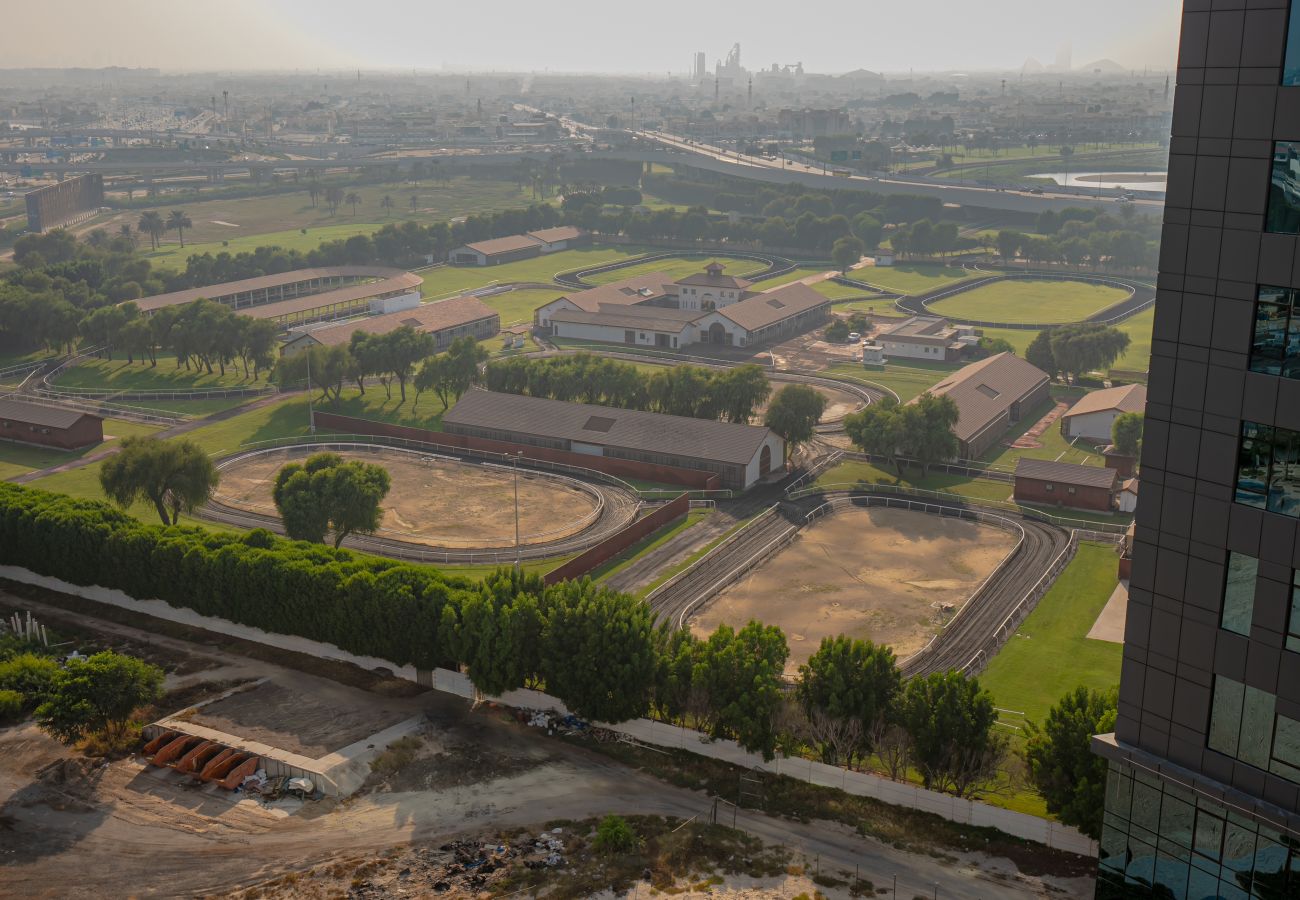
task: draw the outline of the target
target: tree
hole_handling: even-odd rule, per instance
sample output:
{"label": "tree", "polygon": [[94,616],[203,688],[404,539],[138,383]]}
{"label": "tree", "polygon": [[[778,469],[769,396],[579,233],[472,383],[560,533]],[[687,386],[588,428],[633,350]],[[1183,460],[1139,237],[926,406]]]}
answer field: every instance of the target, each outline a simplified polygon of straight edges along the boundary
{"label": "tree", "polygon": [[737,632],[727,625],[721,625],[699,648],[691,676],[692,686],[704,700],[708,710],[707,726],[715,737],[732,737],[746,749],[763,754],[765,759],[773,759],[776,740],[774,717],[782,702],[781,678],[788,655],[788,647],[785,636],[779,628],[752,621]]}
{"label": "tree", "polygon": [[389,214],[396,204],[390,195],[384,195],[381,199],[379,205],[386,215]]}
{"label": "tree", "polygon": [[159,239],[169,226],[165,222],[160,213],[152,210],[143,213],[137,223],[138,231],[146,233],[150,236],[151,248],[155,250],[159,247]]}
{"label": "tree", "polygon": [[785,386],[775,394],[766,412],[764,423],[785,441],[788,456],[793,456],[799,445],[811,440],[816,425],[825,411],[828,398],[808,385],[792,384]]}
{"label": "tree", "polygon": [[1052,338],[1050,329],[1045,329],[1036,335],[1027,348],[1025,358],[1028,362],[1049,375],[1054,379],[1059,371],[1052,350]]}
{"label": "tree", "polygon": [[343,386],[356,370],[357,362],[353,358],[347,345],[313,346],[291,357],[281,359],[275,370],[278,385],[283,389],[305,383],[310,375],[310,382],[307,386],[308,390],[319,389],[323,397],[336,406],[340,402]]}
{"label": "tree", "polygon": [[1016,255],[1026,238],[1024,234],[1015,231],[1003,230],[997,234],[997,245],[998,253],[1004,264],[1008,264]]}
{"label": "tree", "polygon": [[220,474],[200,445],[185,439],[162,440],[151,437],[132,436],[122,440],[119,452],[107,458],[101,466],[99,477],[102,490],[114,502],[125,509],[138,501],[147,501],[153,504],[164,525],[177,524],[181,511],[190,512],[208,501],[219,483]]}
{"label": "tree", "polygon": [[567,707],[580,716],[600,722],[615,723],[642,716],[647,710],[655,673],[653,629],[649,607],[637,598],[596,587],[588,578],[580,582],[565,582],[548,589],[549,612],[542,640],[542,670],[548,691],[562,700]]}
{"label": "tree", "polygon": [[866,250],[865,243],[858,237],[848,236],[837,239],[832,246],[831,257],[836,267],[840,270],[841,274],[846,274],[851,267],[859,262]]}
{"label": "tree", "polygon": [[1100,836],[1107,772],[1106,759],[1092,753],[1090,748],[1092,736],[1113,730],[1117,713],[1117,691],[1102,692],[1079,686],[1053,706],[1042,725],[1026,722],[1027,742],[1025,754],[1033,782],[1046,801],[1048,811],[1096,840]]}
{"label": "tree", "polygon": [[753,364],[746,364],[714,375],[715,402],[724,419],[728,422],[746,424],[752,419],[758,407],[767,400],[771,393],[770,382],[760,366]]}
{"label": "tree", "polygon": [[72,744],[89,735],[103,733],[114,741],[124,736],[134,710],[157,700],[162,695],[163,669],[132,657],[104,651],[83,659],[71,659],[55,679],[45,700],[37,707],[35,714],[39,727],[64,744]]}
{"label": "tree", "polygon": [[1061,326],[1051,330],[1051,349],[1056,366],[1070,378],[1075,379],[1089,371],[1107,368],[1126,350],[1130,342],[1130,336],[1116,328],[1099,323],[1081,322]]}
{"label": "tree", "polygon": [[925,393],[901,408],[901,441],[903,453],[921,464],[923,478],[928,476],[928,469],[931,464],[954,458],[958,451],[958,444],[954,429],[961,414],[951,397]]}
{"label": "tree", "polygon": [[831,738],[839,738],[843,745],[835,748],[835,756],[825,760],[834,764],[842,754],[847,754],[846,764],[851,765],[855,751],[869,751],[868,737],[881,724],[894,718],[896,701],[901,690],[901,677],[891,648],[839,635],[834,638],[823,638],[818,649],[799,670],[798,698],[815,725],[815,713],[821,713],[833,720],[852,721],[858,727],[851,729],[822,730]]}
{"label": "tree", "polygon": [[851,441],[865,454],[882,457],[897,468],[901,478],[902,468],[899,456],[903,438],[901,413],[897,401],[890,397],[886,397],[845,418],[844,427]]}
{"label": "tree", "polygon": [[415,365],[433,354],[436,344],[433,335],[426,332],[417,332],[413,327],[405,325],[379,338],[382,343],[383,370],[392,374],[399,384],[402,402],[406,401],[406,383],[414,374]]}
{"label": "tree", "polygon": [[828,342],[837,343],[847,340],[850,330],[849,326],[843,319],[836,317],[824,330],[824,337]]}
{"label": "tree", "polygon": [[360,194],[354,191],[347,193],[344,201],[352,207],[352,213],[354,217],[356,213],[356,209],[362,198]]}
{"label": "tree", "polygon": [[1115,418],[1112,424],[1112,442],[1118,452],[1131,457],[1136,457],[1140,456],[1144,423],[1143,413],[1138,412],[1125,412]]}
{"label": "tree", "polygon": [[912,740],[914,751],[914,763],[920,771],[926,788],[951,792],[964,797],[990,777],[1005,751],[1005,742],[992,732],[997,716],[991,695],[980,688],[978,681],[952,670],[909,679],[905,688],[901,712],[902,721]]}
{"label": "tree", "polygon": [[181,248],[185,247],[183,236],[184,229],[192,227],[192,223],[189,217],[181,210],[172,210],[168,216],[166,223],[167,229],[177,231]]}
{"label": "tree", "polygon": [[326,532],[334,533],[333,547],[338,548],[346,537],[354,533],[370,534],[377,530],[382,519],[381,503],[390,490],[391,480],[387,470],[380,466],[355,460],[347,461],[337,454],[321,453],[309,457],[303,464],[291,463],[279,469],[273,489],[273,499],[282,519],[287,535],[294,539],[323,542]]}
{"label": "tree", "polygon": [[977,346],[980,357],[983,358],[1001,353],[1008,353],[1015,354],[1015,348],[1010,342],[1003,338],[991,338],[983,335],[979,340]]}
{"label": "tree", "polygon": [[866,250],[872,250],[877,247],[883,235],[883,227],[880,221],[870,214],[864,212],[853,218],[852,227],[853,234],[862,241]]}

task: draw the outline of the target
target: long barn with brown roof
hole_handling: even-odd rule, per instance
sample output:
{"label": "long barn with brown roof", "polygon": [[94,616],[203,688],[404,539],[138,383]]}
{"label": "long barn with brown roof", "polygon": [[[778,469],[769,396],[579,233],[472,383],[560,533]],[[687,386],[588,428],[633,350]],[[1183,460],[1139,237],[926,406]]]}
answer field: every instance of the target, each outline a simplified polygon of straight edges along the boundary
{"label": "long barn with brown roof", "polygon": [[1050,377],[1038,368],[1009,352],[1003,352],[968,365],[950,375],[929,389],[928,393],[938,396],[946,396],[953,400],[959,412],[955,433],[959,443],[959,455],[966,459],[977,459],[993,446],[1010,427],[1050,399]]}

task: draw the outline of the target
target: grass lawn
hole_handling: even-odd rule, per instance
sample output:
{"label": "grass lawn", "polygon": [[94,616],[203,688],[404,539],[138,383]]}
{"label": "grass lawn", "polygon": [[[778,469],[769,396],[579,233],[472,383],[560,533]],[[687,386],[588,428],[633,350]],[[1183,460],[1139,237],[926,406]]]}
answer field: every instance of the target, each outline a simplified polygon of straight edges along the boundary
{"label": "grass lawn", "polygon": [[[157,208],[165,218],[171,209],[183,209],[195,226],[186,233],[186,252],[181,254],[176,234],[167,232],[162,253],[178,252],[180,265],[190,250],[191,238],[204,249],[230,240],[232,253],[237,241],[257,238],[257,243],[285,243],[266,241],[266,236],[284,232],[295,234],[304,227],[315,239],[310,246],[319,244],[321,232],[329,228],[347,228],[368,233],[378,230],[384,223],[412,220],[426,224],[474,213],[526,206],[533,202],[528,191],[520,190],[514,182],[472,178],[464,175],[445,183],[424,181],[418,186],[405,182],[344,186],[345,193],[358,193],[360,200],[354,212],[350,204],[342,205],[333,217],[321,197],[313,208],[307,190],[307,179],[303,179],[296,191],[235,199],[205,199],[201,196],[179,195]],[[145,209],[119,210],[109,221],[113,230],[123,222],[134,225]],[[387,213],[379,205],[383,196],[390,196],[396,205]],[[414,211],[411,205],[412,195],[417,199]]]}
{"label": "grass lawn", "polygon": [[1117,361],[1112,368],[1129,371],[1148,371],[1152,345],[1152,335],[1155,311],[1153,307],[1119,323],[1116,327],[1130,336],[1130,345],[1122,356]]}
{"label": "grass lawn", "polygon": [[812,266],[802,266],[794,269],[790,272],[757,282],[754,289],[766,291],[814,275],[819,275],[829,270],[830,267]]}
{"label": "grass lawn", "polygon": [[43,349],[27,351],[16,351],[0,352],[0,370],[28,363],[57,358],[59,354],[52,354]]}
{"label": "grass lawn", "polygon": [[[1077,685],[1103,690],[1118,686],[1123,645],[1086,638],[1117,584],[1116,555],[1113,546],[1085,542],[1039,604],[979,677],[981,684],[993,694],[998,707],[1023,713],[1025,719],[1041,723],[1052,705]],[[1007,724],[1020,724],[1021,717],[1002,715]]]}
{"label": "grass lawn", "polygon": [[905,475],[901,478],[892,470],[859,460],[846,460],[823,472],[813,484],[819,487],[839,486],[842,490],[846,486],[860,484],[885,484],[918,489],[948,492],[986,501],[1010,501],[1013,486],[1008,482],[991,481],[938,473],[921,478],[919,468],[912,467],[905,470]]}
{"label": "grass lawn", "polygon": [[481,298],[482,302],[500,314],[502,327],[507,328],[516,324],[532,322],[534,310],[548,302],[555,299],[563,293],[563,289],[558,286],[552,290],[530,289],[520,289]]}
{"label": "grass lawn", "polygon": [[174,390],[181,391],[220,388],[261,387],[268,384],[269,370],[264,370],[259,378],[253,379],[251,371],[247,380],[238,365],[228,365],[224,376],[217,368],[210,374],[205,371],[177,367],[175,355],[160,355],[156,368],[138,360],[132,364],[121,357],[110,359],[88,358],[81,363],[62,372],[56,382],[57,386],[69,388],[100,388],[126,391],[135,390]]}
{"label": "grass lawn", "polygon": [[909,360],[907,365],[886,364],[883,368],[867,368],[852,364],[838,364],[830,367],[826,374],[888,387],[897,394],[903,403],[922,393],[960,367],[956,365],[928,367],[924,362]]}
{"label": "grass lawn", "polygon": [[[668,276],[669,280],[675,280],[703,272],[704,266],[714,260],[725,267],[724,274],[740,277],[761,271],[765,268],[761,263],[751,260],[716,255],[712,260],[703,257],[653,261],[590,276],[584,279],[595,285],[606,284],[638,276],[661,272]],[[765,289],[766,282],[760,282],[759,286]]]}
{"label": "grass lawn", "polygon": [[[981,457],[981,461],[1006,468],[1014,468],[1019,458],[1047,459],[1084,465],[1104,466],[1104,458],[1089,445],[1080,443],[1077,447],[1070,444],[1061,434],[1058,420],[1046,429],[1040,437],[1041,447],[1033,448],[1015,448],[1003,446],[1002,442],[992,448]],[[1016,426],[1004,436],[1003,441],[1012,441],[1027,431],[1040,419],[1050,411],[1058,398],[1054,397],[1026,414]],[[1078,397],[1061,396],[1061,401],[1073,403]]]}
{"label": "grass lawn", "polygon": [[51,467],[74,460],[98,451],[115,439],[139,435],[151,434],[159,430],[155,427],[122,420],[108,418],[102,423],[106,441],[89,447],[71,451],[36,447],[14,442],[0,441],[0,481],[33,471]]}
{"label": "grass lawn", "polygon": [[1024,358],[1026,349],[1039,332],[1035,330],[1030,330],[1003,328],[990,328],[986,327],[981,329],[983,336],[992,339],[1003,339],[1009,342],[1018,356]]}
{"label": "grass lawn", "polygon": [[645,554],[657,548],[679,533],[699,523],[710,514],[710,510],[699,509],[688,512],[687,516],[681,518],[666,528],[662,528],[638,542],[622,553],[604,563],[589,574],[594,581],[605,580],[617,573]]}
{"label": "grass lawn", "polygon": [[[189,256],[204,253],[218,254],[222,252],[233,254],[252,251],[261,246],[278,246],[284,249],[306,252],[315,249],[325,242],[337,239],[344,239],[360,234],[371,234],[379,229],[380,225],[374,222],[349,222],[308,228],[305,235],[298,229],[240,234],[237,229],[229,229],[231,235],[221,240],[193,243],[187,232],[185,248],[181,248],[175,241],[165,241],[157,252],[149,250],[147,236],[142,236],[140,256],[149,260],[155,268],[184,269]],[[139,216],[139,210],[128,214],[121,214],[108,220],[104,225],[114,232],[119,224],[128,223],[134,225]]]}
{"label": "grass lawn", "polygon": [[1017,279],[983,286],[934,303],[930,308],[935,314],[977,320],[1032,324],[1080,321],[1097,312],[1125,299],[1127,292],[1112,286],[1063,281],[1038,281]]}
{"label": "grass lawn", "polygon": [[500,283],[523,282],[551,283],[555,274],[636,257],[645,254],[645,250],[637,248],[593,247],[564,251],[540,257],[495,266],[475,267],[441,266],[419,272],[425,280],[421,293],[427,298],[443,298],[467,291]]}
{"label": "grass lawn", "polygon": [[973,277],[972,273],[958,267],[929,263],[913,263],[899,262],[892,266],[884,267],[866,267],[849,273],[852,279],[904,294],[920,294]]}

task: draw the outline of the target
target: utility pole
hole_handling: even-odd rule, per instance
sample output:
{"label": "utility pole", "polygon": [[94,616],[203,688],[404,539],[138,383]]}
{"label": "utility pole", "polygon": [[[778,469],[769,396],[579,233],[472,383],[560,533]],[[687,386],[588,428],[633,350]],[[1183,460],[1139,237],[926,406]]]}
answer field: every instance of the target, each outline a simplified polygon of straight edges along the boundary
{"label": "utility pole", "polygon": [[515,568],[518,569],[520,565],[520,529],[519,506],[518,483],[518,463],[523,454],[523,451],[519,451],[512,455],[514,466],[514,485],[515,539]]}
{"label": "utility pole", "polygon": [[309,433],[313,435],[317,432],[314,420],[314,409],[312,399],[312,387],[310,363],[310,347],[305,351],[306,355],[307,387],[309,418]]}

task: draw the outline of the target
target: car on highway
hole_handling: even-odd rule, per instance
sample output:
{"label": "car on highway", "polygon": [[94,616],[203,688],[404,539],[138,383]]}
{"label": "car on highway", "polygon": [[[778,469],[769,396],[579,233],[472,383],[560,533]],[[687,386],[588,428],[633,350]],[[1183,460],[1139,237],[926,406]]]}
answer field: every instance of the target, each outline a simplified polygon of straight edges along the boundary
{"label": "car on highway", "polygon": [[1028,190],[1028,193],[1036,195],[1040,195],[1044,194],[1044,190],[1041,188],[1032,188]]}
{"label": "car on highway", "polygon": [[856,343],[860,342],[861,338],[861,334],[857,332],[850,332],[848,336],[848,342],[852,343]]}

